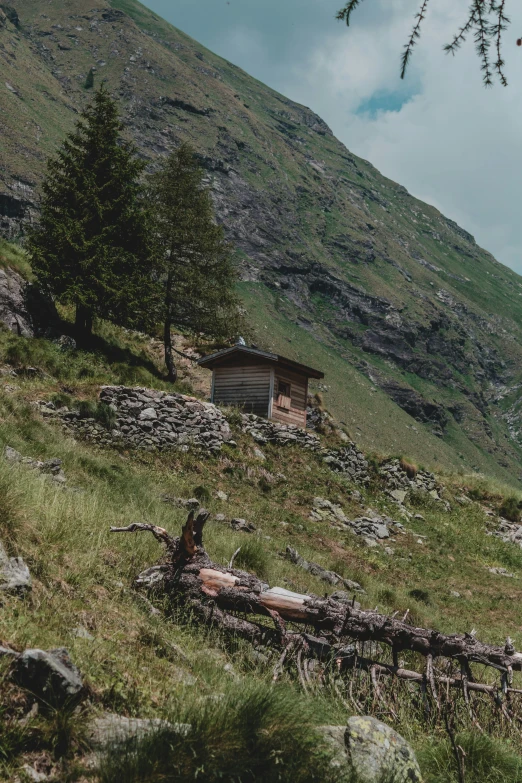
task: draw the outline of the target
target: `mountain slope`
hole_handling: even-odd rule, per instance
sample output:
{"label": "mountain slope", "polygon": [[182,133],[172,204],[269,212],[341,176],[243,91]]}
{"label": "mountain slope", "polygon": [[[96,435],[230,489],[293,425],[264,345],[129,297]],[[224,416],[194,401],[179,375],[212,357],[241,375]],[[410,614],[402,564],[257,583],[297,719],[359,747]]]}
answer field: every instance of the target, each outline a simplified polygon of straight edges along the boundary
{"label": "mountain slope", "polygon": [[324,400],[365,448],[405,453],[429,465],[469,466],[513,480],[519,478],[521,447],[517,390],[522,376],[522,279],[476,245],[472,237],[433,208],[411,197],[405,189],[382,176],[372,165],[351,154],[312,111],[288,100],[216,56],[133,0],[10,0],[18,15],[0,16],[0,60],[3,77],[0,84],[0,225],[4,234],[14,237],[37,209],[37,186],[46,163],[90,94],[83,88],[89,68],[96,67],[95,84],[104,77],[121,101],[125,120],[142,154],[152,165],[183,139],[193,142],[212,181],[219,218],[236,248],[243,279],[241,287],[258,343],[326,369]]}

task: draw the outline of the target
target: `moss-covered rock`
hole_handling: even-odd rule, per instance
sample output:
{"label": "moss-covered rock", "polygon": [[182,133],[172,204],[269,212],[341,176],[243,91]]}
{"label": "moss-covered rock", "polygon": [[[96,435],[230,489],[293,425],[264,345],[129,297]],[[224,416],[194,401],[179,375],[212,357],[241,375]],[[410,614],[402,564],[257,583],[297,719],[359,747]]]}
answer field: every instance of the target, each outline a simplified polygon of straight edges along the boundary
{"label": "moss-covered rock", "polygon": [[349,719],[345,735],[345,741],[348,757],[354,770],[358,783],[422,783],[421,773],[413,751],[407,742],[396,732],[385,724],[371,717],[356,716]]}

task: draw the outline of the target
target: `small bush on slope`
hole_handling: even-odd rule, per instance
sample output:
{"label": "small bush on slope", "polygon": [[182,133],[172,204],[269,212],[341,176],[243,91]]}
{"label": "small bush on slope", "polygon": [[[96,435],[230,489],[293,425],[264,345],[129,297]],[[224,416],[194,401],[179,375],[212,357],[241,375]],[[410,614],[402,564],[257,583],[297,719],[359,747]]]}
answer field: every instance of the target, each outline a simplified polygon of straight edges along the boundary
{"label": "small bush on slope", "polygon": [[[494,739],[485,735],[474,733],[467,733],[456,736],[456,743],[464,750],[465,778],[466,783],[522,783],[522,758],[514,753],[509,743]],[[426,783],[459,783],[459,778],[456,760],[450,742],[446,740],[425,747],[419,754],[419,758],[426,776]]]}
{"label": "small bush on slope", "polygon": [[117,780],[124,780],[128,783],[189,783],[200,780],[210,783],[221,781],[236,781],[240,783],[312,783],[316,781],[338,783],[342,780],[337,770],[329,769],[329,760],[314,729],[318,718],[317,712],[287,684],[275,686],[267,682],[251,682],[227,688],[226,693],[194,703],[172,716],[171,722],[190,724],[191,730],[186,736],[169,730],[161,731],[138,743],[131,743],[119,751],[114,747],[101,764],[100,783],[113,783]]}

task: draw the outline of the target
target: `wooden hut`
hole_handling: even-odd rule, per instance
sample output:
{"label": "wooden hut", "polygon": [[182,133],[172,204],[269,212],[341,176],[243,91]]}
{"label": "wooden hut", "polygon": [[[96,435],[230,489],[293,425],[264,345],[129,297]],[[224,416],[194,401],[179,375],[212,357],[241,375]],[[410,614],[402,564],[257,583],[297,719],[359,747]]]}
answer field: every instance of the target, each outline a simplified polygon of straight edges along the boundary
{"label": "wooden hut", "polygon": [[202,358],[197,364],[213,371],[211,401],[217,404],[236,405],[242,407],[245,411],[276,421],[306,427],[306,412],[308,392],[308,382],[310,378],[319,379],[324,378],[324,373],[302,364],[278,355],[241,345],[237,345]]}

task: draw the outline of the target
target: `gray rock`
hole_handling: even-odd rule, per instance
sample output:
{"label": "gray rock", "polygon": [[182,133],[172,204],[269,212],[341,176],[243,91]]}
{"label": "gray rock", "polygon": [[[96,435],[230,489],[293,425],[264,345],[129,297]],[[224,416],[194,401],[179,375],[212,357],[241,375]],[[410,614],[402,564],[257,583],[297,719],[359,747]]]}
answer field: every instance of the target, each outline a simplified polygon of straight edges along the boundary
{"label": "gray rock", "polygon": [[230,521],[230,525],[234,530],[242,532],[252,533],[256,531],[256,527],[252,522],[248,522],[244,519],[240,518],[235,518]]}
{"label": "gray rock", "polygon": [[10,462],[16,463],[22,461],[22,455],[18,451],[13,448],[9,446],[5,446],[4,453],[5,459]]}
{"label": "gray rock", "polygon": [[407,491],[395,489],[390,492],[391,497],[401,504],[405,501],[407,495]]}
{"label": "gray rock", "polygon": [[388,726],[372,717],[362,716],[355,716],[349,719],[345,735],[345,743],[348,760],[356,774],[358,783],[380,783],[385,780],[389,783],[422,783],[422,776],[414,752],[406,741],[396,732]]}
{"label": "gray rock", "polygon": [[134,740],[138,741],[152,734],[167,731],[183,736],[187,736],[191,730],[190,724],[173,723],[159,719],[147,719],[129,718],[113,713],[106,713],[91,722],[87,730],[87,739],[91,747],[96,750],[102,750],[108,747]]}
{"label": "gray rock", "polygon": [[220,490],[219,489],[216,493],[216,498],[221,501],[224,502],[228,501],[228,495],[224,492]]}
{"label": "gray rock", "polygon": [[489,567],[487,570],[491,573],[495,575],[498,575],[510,578],[518,578],[513,574],[508,572],[507,569],[500,567]]}
{"label": "gray rock", "polygon": [[95,637],[83,626],[78,626],[72,630],[72,635],[79,638],[92,641]]}
{"label": "gray rock", "polygon": [[[289,546],[287,546],[285,554],[286,559],[317,577],[328,584],[335,586],[341,584],[348,589],[363,593],[365,592],[357,582],[345,579],[340,575],[321,566],[313,562],[309,562],[302,558],[296,550]],[[335,593],[332,597],[335,597]]]}
{"label": "gray rock", "polygon": [[33,767],[28,764],[24,764],[21,769],[24,775],[24,779],[33,783],[42,783],[45,781],[49,780],[48,775],[42,772],[40,772]]}
{"label": "gray rock", "polygon": [[139,418],[141,420],[153,420],[157,419],[157,414],[155,408],[151,407],[145,409],[140,413]]}
{"label": "gray rock", "polygon": [[317,730],[322,737],[329,752],[330,758],[330,766],[335,769],[340,776],[341,781],[345,778],[348,783],[353,783],[353,776],[351,767],[348,760],[344,739],[346,730],[345,726],[327,725],[329,726],[320,726]]}
{"label": "gray rock", "polygon": [[26,295],[27,283],[15,270],[9,269],[0,269],[0,321],[11,331],[18,335],[26,337],[30,337],[34,336],[32,321],[28,309]]}
{"label": "gray rock", "polygon": [[32,589],[32,584],[31,576],[28,568],[22,558],[9,558],[1,542],[0,543],[0,592],[19,595],[23,596]]}
{"label": "gray rock", "polygon": [[55,650],[45,651],[38,649],[29,649],[24,651],[15,662],[14,675],[16,682],[23,688],[31,692],[40,700],[47,704],[58,707],[81,700],[84,693],[83,682],[79,671],[72,662],[66,649],[60,648]]}

